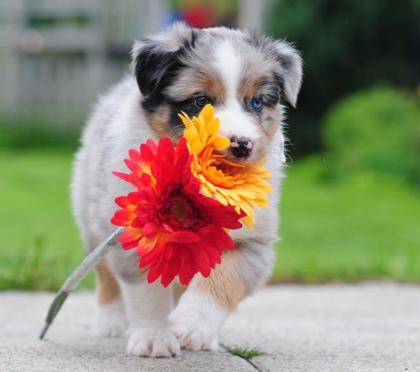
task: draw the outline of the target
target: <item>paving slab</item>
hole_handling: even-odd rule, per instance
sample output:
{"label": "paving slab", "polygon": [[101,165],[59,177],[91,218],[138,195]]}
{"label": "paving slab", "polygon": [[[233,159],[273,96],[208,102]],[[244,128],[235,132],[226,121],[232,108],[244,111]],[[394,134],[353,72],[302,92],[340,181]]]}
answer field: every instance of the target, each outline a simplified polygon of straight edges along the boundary
{"label": "paving slab", "polygon": [[49,332],[45,341],[39,341],[37,337],[53,294],[36,292],[0,292],[0,371],[213,371],[335,371],[420,371],[420,286],[389,283],[364,283],[353,285],[318,285],[314,286],[284,285],[267,287],[242,303],[223,328],[222,337],[223,345],[258,349],[265,354],[248,361],[222,350],[218,352],[191,352],[183,351],[180,357],[169,359],[154,359],[133,357],[125,354],[125,338],[107,339],[95,337],[90,328],[95,308],[95,301],[93,292],[77,292],[70,296]]}
{"label": "paving slab", "polygon": [[297,285],[269,287],[244,303],[224,327],[224,342],[230,344],[238,340],[252,347],[257,347],[266,352],[265,356],[252,359],[252,363],[262,371],[318,371],[322,372],[357,371],[420,371],[420,286],[389,283],[365,283],[354,285],[301,286]]}
{"label": "paving slab", "polygon": [[93,292],[83,292],[73,293],[64,305],[50,329],[44,342],[37,339],[48,307],[53,297],[52,293],[20,292],[0,292],[0,372],[33,372],[65,371],[78,372],[93,371],[108,372],[151,371],[155,372],[170,371],[182,372],[187,371],[201,372],[210,371],[224,371],[243,372],[256,371],[253,367],[243,359],[232,355],[222,349],[220,352],[193,352],[183,351],[182,355],[176,358],[141,358],[125,354],[126,338],[106,338],[96,337],[91,331],[91,326],[95,309],[95,296]]}

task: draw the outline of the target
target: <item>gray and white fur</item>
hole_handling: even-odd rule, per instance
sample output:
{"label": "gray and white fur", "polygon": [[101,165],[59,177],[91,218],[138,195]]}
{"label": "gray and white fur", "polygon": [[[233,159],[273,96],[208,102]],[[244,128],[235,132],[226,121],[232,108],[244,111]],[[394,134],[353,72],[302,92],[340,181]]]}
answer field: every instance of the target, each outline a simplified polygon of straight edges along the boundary
{"label": "gray and white fur", "polygon": [[111,174],[115,170],[125,170],[122,163],[130,148],[136,148],[148,138],[170,137],[176,140],[182,133],[183,127],[176,113],[183,111],[190,115],[196,115],[205,103],[212,103],[220,120],[222,134],[231,138],[231,146],[225,154],[238,162],[251,163],[267,158],[266,166],[272,174],[271,182],[274,191],[269,195],[269,208],[256,210],[256,225],[251,231],[246,228],[231,232],[238,249],[224,253],[222,261],[206,280],[198,273],[187,288],[180,289],[176,284],[164,289],[160,284],[148,284],[138,268],[134,250],[114,249],[97,268],[97,279],[99,308],[96,320],[96,332],[106,336],[117,336],[129,330],[127,352],[139,356],[165,357],[178,355],[181,347],[197,350],[217,348],[217,335],[226,318],[242,299],[264,284],[271,272],[274,260],[273,245],[278,238],[278,207],[284,162],[283,99],[295,107],[302,78],[302,63],[298,52],[288,43],[245,32],[220,27],[200,30],[179,23],[160,34],[135,42],[132,52],[132,72],[98,101],[83,133],[80,149],[75,158],[72,188],[73,209],[87,253],[115,229],[109,222],[116,209],[113,198],[131,191],[131,186]]}

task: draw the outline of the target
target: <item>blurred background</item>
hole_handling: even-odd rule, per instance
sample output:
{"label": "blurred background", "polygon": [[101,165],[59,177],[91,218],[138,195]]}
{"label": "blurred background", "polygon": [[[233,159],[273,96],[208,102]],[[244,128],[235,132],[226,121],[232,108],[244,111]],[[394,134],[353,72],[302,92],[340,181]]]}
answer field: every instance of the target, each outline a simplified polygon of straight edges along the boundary
{"label": "blurred background", "polygon": [[[68,274],[82,258],[82,249],[69,207],[69,179],[72,159],[84,121],[97,96],[118,81],[128,68],[130,47],[134,39],[159,30],[180,19],[195,27],[208,27],[216,25],[256,29],[274,37],[291,40],[304,56],[304,81],[297,109],[288,108],[289,161],[281,206],[282,220],[280,228],[282,239],[277,245],[277,261],[272,281],[309,283],[385,279],[420,282],[420,0],[389,1],[385,0],[354,1],[310,0],[222,0],[218,1],[168,0],[1,0],[0,8],[0,289],[57,289]],[[91,276],[83,285],[92,286]]]}

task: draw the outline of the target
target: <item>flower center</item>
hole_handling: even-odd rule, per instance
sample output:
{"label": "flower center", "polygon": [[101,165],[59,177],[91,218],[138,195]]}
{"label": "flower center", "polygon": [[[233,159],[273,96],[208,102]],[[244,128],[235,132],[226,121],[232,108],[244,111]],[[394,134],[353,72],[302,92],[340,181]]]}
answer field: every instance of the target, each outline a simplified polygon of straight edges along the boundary
{"label": "flower center", "polygon": [[174,217],[179,221],[181,222],[185,221],[187,217],[187,213],[186,206],[183,200],[175,200],[172,206],[171,207],[171,212]]}
{"label": "flower center", "polygon": [[175,230],[188,230],[193,231],[197,230],[205,224],[205,219],[200,207],[190,198],[181,191],[183,190],[173,189],[165,199],[161,209],[160,208],[159,215],[160,219]]}

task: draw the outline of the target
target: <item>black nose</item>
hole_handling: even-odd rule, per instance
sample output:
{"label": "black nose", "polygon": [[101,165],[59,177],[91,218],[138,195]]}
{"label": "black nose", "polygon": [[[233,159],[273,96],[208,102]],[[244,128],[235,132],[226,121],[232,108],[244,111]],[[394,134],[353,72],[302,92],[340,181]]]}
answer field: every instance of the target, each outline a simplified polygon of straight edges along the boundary
{"label": "black nose", "polygon": [[244,158],[249,156],[251,152],[253,147],[253,143],[250,139],[243,137],[239,138],[235,137],[233,137],[229,140],[231,140],[230,146],[230,150],[233,155],[238,158]]}

